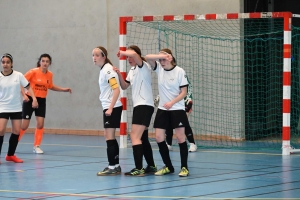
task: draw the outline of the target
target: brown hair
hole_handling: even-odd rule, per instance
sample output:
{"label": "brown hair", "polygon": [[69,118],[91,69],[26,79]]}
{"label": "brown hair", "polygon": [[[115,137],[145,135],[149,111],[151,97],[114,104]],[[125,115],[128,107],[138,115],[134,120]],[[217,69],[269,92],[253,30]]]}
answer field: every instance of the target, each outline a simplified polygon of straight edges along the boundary
{"label": "brown hair", "polygon": [[105,62],[105,63],[109,63],[109,64],[113,65],[111,61],[110,60],[109,58],[108,60],[108,55],[107,51],[104,47],[100,46],[97,46],[99,47],[95,47],[101,50],[102,57],[106,56],[104,57],[106,57]]}
{"label": "brown hair", "polygon": [[174,66],[176,66],[176,60],[172,53],[173,52],[169,49],[165,48],[160,50],[161,52],[165,52],[171,55],[172,57],[171,65],[172,64]]}
{"label": "brown hair", "polygon": [[37,62],[37,67],[40,67],[40,63],[42,58],[48,58],[50,62],[50,66],[52,63],[52,59],[50,55],[45,53],[46,54],[42,54],[39,58]]}
{"label": "brown hair", "polygon": [[139,47],[135,45],[132,45],[127,48],[130,49],[134,51],[140,56],[142,60],[146,62],[146,59],[145,58],[141,56],[141,51]]}

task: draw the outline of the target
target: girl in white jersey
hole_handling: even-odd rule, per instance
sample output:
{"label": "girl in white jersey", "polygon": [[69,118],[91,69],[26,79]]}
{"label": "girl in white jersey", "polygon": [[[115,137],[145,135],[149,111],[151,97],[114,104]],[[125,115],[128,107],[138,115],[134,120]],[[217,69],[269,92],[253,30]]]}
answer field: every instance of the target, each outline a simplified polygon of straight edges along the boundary
{"label": "girl in white jersey", "polygon": [[107,154],[108,158],[109,166],[103,170],[97,173],[98,176],[104,176],[121,174],[121,168],[119,164],[119,146],[117,141],[115,135],[116,128],[120,128],[121,115],[122,111],[122,104],[120,100],[120,90],[118,80],[118,76],[114,70],[112,65],[110,61],[107,57],[107,51],[104,47],[100,46],[92,50],[94,64],[100,67],[99,81],[100,93],[99,98],[102,104],[103,110],[103,115],[104,135],[106,140],[107,146]]}
{"label": "girl in white jersey", "polygon": [[28,91],[32,96],[33,100],[32,105],[33,108],[37,108],[38,104],[35,96],[31,88],[29,83],[26,79],[22,73],[13,70],[13,57],[9,54],[4,54],[1,58],[1,63],[3,69],[0,74],[0,154],[2,148],[3,140],[8,120],[11,119],[12,129],[12,133],[10,137],[9,142],[8,152],[6,157],[6,161],[11,161],[17,163],[22,163],[22,160],[15,156],[15,153],[18,143],[19,134],[21,126],[22,116],[21,91],[21,87],[28,89]]}
{"label": "girl in white jersey", "polygon": [[171,50],[167,49],[163,49],[157,54],[150,54],[146,56],[146,59],[158,76],[158,86],[160,99],[154,123],[154,125],[156,136],[156,140],[158,144],[160,153],[165,166],[156,172],[155,175],[162,175],[174,173],[174,168],[170,159],[169,150],[165,141],[165,131],[170,128],[175,129],[176,135],[180,149],[181,163],[181,170],[179,174],[180,177],[185,177],[189,175],[187,163],[188,157],[188,148],[185,139],[185,127],[189,126],[187,115],[185,113],[184,98],[187,94],[188,81],[184,70],[176,65],[176,61],[172,54]]}
{"label": "girl in white jersey", "polygon": [[[152,115],[154,111],[154,106],[151,82],[151,73],[152,69],[149,65],[141,55],[141,51],[138,46],[132,45],[125,51],[119,51],[117,55],[120,57],[124,56],[128,57],[128,63],[132,66],[127,76],[126,80],[123,79],[122,75],[118,69],[114,67],[114,70],[118,73],[121,87],[123,90],[128,88],[131,84],[132,88],[133,111],[132,124],[132,128],[130,136],[132,143],[133,153],[135,164],[135,168],[130,171],[125,173],[125,175],[130,176],[144,176],[146,172],[146,174],[156,173],[157,169],[154,162],[152,148],[148,139],[148,127],[150,123]],[[143,154],[145,158],[148,165],[144,170],[143,166]]]}

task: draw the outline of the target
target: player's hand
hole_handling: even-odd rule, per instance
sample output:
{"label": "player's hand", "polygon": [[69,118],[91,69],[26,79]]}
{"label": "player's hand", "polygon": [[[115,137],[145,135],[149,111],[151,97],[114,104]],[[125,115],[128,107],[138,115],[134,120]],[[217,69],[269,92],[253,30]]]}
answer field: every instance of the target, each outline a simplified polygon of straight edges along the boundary
{"label": "player's hand", "polygon": [[186,99],[185,100],[185,111],[188,112],[191,110],[193,104],[192,99],[188,98]]}
{"label": "player's hand", "polygon": [[33,99],[32,104],[32,108],[38,108],[38,103],[36,99]]}
{"label": "player's hand", "polygon": [[113,66],[113,70],[118,74],[120,73],[120,71],[117,67]]}
{"label": "player's hand", "polygon": [[67,92],[72,93],[72,90],[70,88],[66,88],[65,87],[64,92]]}
{"label": "player's hand", "polygon": [[28,102],[29,101],[29,97],[26,95],[23,96],[23,101],[26,102]]}
{"label": "player's hand", "polygon": [[106,116],[111,116],[112,112],[112,109],[108,109],[105,113]]}
{"label": "player's hand", "polygon": [[166,105],[165,103],[163,107],[167,109],[168,111],[171,107],[172,109],[172,106],[174,105],[171,100],[170,102],[167,102]]}
{"label": "player's hand", "polygon": [[170,63],[173,59],[172,55],[168,54],[166,54],[166,58]]}

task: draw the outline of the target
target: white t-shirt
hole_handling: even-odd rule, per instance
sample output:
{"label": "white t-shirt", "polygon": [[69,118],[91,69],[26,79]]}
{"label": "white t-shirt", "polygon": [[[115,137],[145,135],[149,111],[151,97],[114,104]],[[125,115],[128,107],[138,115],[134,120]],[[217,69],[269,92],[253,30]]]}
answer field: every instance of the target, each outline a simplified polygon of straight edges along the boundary
{"label": "white t-shirt", "polygon": [[147,105],[155,107],[154,106],[153,96],[152,89],[152,82],[151,73],[152,69],[150,65],[146,62],[143,61],[143,63],[142,67],[136,66],[131,68],[127,76],[126,81],[127,82],[131,84],[132,88],[132,93],[133,107],[135,107],[139,105]]}
{"label": "white t-shirt", "polygon": [[[181,68],[177,66],[169,70],[164,70],[160,64],[161,63],[156,62],[156,68],[153,70],[157,73],[158,77],[158,86],[160,99],[158,108],[162,110],[168,110],[162,106],[164,105],[164,104],[171,101],[179,95],[182,87],[186,87],[188,86],[188,82],[187,77],[185,71]],[[182,100],[174,104],[169,110],[185,110],[184,102],[183,98]]]}
{"label": "white t-shirt", "polygon": [[11,74],[7,75],[4,75],[1,71],[0,76],[0,113],[9,112],[21,112],[22,110],[22,99],[21,90],[20,86],[26,87],[30,84],[29,83],[22,73],[13,70]]}
{"label": "white t-shirt", "polygon": [[[108,109],[111,103],[113,95],[113,90],[110,85],[109,82],[110,79],[115,77],[119,85],[119,81],[117,73],[114,71],[112,65],[108,63],[107,63],[100,69],[99,80],[100,94],[99,98],[102,104],[103,109]],[[114,107],[118,107],[122,106],[122,104],[120,100],[120,96],[119,96],[117,101],[114,106]]]}

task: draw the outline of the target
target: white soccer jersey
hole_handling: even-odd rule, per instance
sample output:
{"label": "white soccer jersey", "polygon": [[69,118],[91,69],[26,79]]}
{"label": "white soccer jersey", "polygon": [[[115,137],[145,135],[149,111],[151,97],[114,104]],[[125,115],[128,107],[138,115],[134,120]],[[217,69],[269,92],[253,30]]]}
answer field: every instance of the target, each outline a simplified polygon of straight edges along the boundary
{"label": "white soccer jersey", "polygon": [[[114,71],[112,65],[108,63],[107,63],[100,69],[99,80],[100,94],[99,98],[102,104],[103,109],[108,109],[111,103],[113,95],[113,90],[110,85],[109,82],[110,79],[114,77],[117,81],[119,85],[119,81],[117,73]],[[120,95],[114,107],[118,107],[122,106],[122,104],[120,100]]]}
{"label": "white soccer jersey", "polygon": [[11,74],[7,75],[2,74],[2,71],[0,74],[0,113],[9,112],[21,112],[22,110],[22,99],[21,90],[20,86],[26,87],[30,84],[29,83],[22,73],[13,70]]}
{"label": "white soccer jersey", "polygon": [[[156,62],[156,68],[153,70],[157,73],[158,77],[158,86],[160,99],[158,108],[162,110],[168,110],[162,106],[164,105],[164,104],[171,101],[179,95],[181,91],[181,88],[184,87],[188,86],[188,82],[185,71],[181,68],[177,66],[176,66],[170,70],[164,70],[160,64],[161,63]],[[169,110],[185,110],[184,102],[183,98],[182,100],[174,104]]]}
{"label": "white soccer jersey", "polygon": [[132,89],[132,93],[133,107],[135,107],[139,105],[147,105],[155,107],[154,106],[153,96],[152,89],[152,84],[151,73],[152,69],[151,67],[148,63],[143,61],[143,63],[142,67],[136,66],[131,68],[127,76],[126,81],[127,82],[131,84]]}

